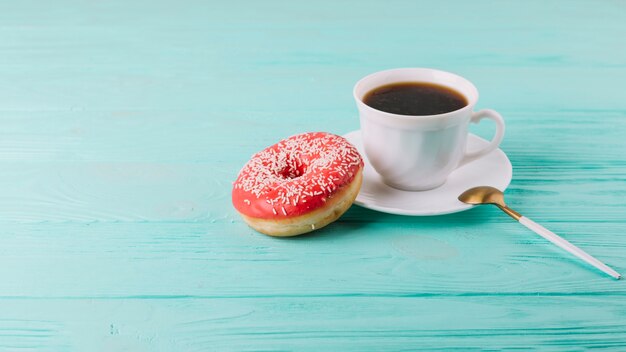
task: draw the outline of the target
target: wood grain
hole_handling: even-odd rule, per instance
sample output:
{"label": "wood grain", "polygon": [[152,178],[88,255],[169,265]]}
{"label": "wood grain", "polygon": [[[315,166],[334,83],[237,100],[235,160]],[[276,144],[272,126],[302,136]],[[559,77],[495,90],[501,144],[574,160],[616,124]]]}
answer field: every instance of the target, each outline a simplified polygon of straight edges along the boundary
{"label": "wood grain", "polygon": [[[331,350],[462,350],[539,349],[543,350],[626,349],[626,283],[609,279],[515,223],[495,209],[481,208],[441,217],[403,217],[352,207],[339,221],[310,235],[289,239],[268,238],[247,228],[230,205],[230,184],[250,155],[282,138],[300,132],[321,130],[342,134],[359,128],[351,91],[354,82],[370,72],[393,67],[434,67],[459,73],[473,81],[482,93],[478,108],[495,108],[506,118],[507,132],[502,147],[513,164],[514,178],[507,192],[507,203],[625,274],[626,270],[626,102],[622,83],[626,80],[626,10],[621,2],[412,2],[248,2],[176,1],[38,2],[0,2],[0,350],[82,351]],[[474,132],[488,138],[494,126],[472,126]]]}

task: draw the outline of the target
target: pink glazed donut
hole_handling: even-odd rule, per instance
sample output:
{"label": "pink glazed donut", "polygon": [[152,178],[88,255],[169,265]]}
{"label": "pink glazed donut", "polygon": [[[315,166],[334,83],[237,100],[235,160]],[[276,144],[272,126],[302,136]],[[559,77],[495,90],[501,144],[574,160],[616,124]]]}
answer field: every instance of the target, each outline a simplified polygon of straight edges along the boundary
{"label": "pink glazed donut", "polygon": [[233,205],[249,226],[262,233],[272,236],[292,236],[309,232],[327,225],[337,219],[351,206],[359,191],[362,180],[363,160],[355,147],[342,137],[324,132],[313,132],[296,135],[275,144],[254,155],[242,169],[233,185],[232,196]]}

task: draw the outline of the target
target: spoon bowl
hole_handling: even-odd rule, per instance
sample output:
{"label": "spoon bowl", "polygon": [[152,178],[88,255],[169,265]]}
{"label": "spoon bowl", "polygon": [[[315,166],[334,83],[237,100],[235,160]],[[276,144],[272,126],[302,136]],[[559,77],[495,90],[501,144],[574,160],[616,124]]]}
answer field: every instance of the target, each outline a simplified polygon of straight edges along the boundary
{"label": "spoon bowl", "polygon": [[519,221],[521,215],[506,205],[504,201],[504,194],[499,190],[490,186],[479,186],[467,190],[458,197],[459,201],[469,204],[475,205],[488,204],[494,204],[514,219]]}
{"label": "spoon bowl", "polygon": [[477,205],[482,204],[494,204],[498,205],[505,206],[503,193],[499,190],[493,187],[487,186],[478,186],[470,189],[462,193],[458,198],[461,202],[469,204]]}

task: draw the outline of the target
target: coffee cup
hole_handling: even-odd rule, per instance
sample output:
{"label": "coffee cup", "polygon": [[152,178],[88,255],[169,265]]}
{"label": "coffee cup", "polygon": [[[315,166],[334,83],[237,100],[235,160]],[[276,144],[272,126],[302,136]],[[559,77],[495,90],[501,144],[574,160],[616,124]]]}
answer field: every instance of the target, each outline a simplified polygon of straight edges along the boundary
{"label": "coffee cup", "polygon": [[[370,164],[380,175],[384,183],[394,188],[410,191],[423,191],[441,186],[455,169],[482,157],[497,149],[503,138],[505,127],[503,118],[495,111],[489,109],[474,111],[474,107],[479,97],[477,89],[470,81],[453,73],[427,68],[400,68],[373,73],[356,82],[353,92],[359,112],[361,132],[365,153]],[[417,82],[446,88],[458,93],[465,98],[466,105],[453,111],[427,115],[410,115],[386,112],[367,105],[364,101],[366,95],[378,88],[408,82]],[[470,123],[477,123],[485,118],[493,120],[496,126],[495,135],[485,147],[477,151],[466,151]]]}

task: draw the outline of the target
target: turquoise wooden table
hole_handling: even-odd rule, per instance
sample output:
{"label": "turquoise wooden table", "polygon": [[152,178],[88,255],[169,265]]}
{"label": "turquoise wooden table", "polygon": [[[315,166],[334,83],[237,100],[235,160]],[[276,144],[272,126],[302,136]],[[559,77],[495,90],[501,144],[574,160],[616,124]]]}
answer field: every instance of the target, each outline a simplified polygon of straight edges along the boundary
{"label": "turquoise wooden table", "polygon": [[[623,2],[429,2],[395,1],[388,2],[90,1],[4,1],[0,5],[0,351],[164,351],[297,350],[328,351],[537,348],[572,351],[589,347],[626,349],[626,281],[614,281],[518,225],[496,209],[486,207],[439,217],[405,217],[380,213],[354,206],[337,222],[308,236],[280,240],[256,233],[245,225],[230,204],[230,184],[251,154],[291,134],[319,130],[343,134],[359,127],[351,90],[354,83],[368,73],[395,67],[433,67],[458,73],[472,80],[482,93],[477,107],[497,109],[505,117],[508,129],[502,148],[512,161],[514,177],[507,194],[509,204],[625,274],[626,270],[626,7]],[[487,122],[472,131],[488,138],[494,128]]]}

